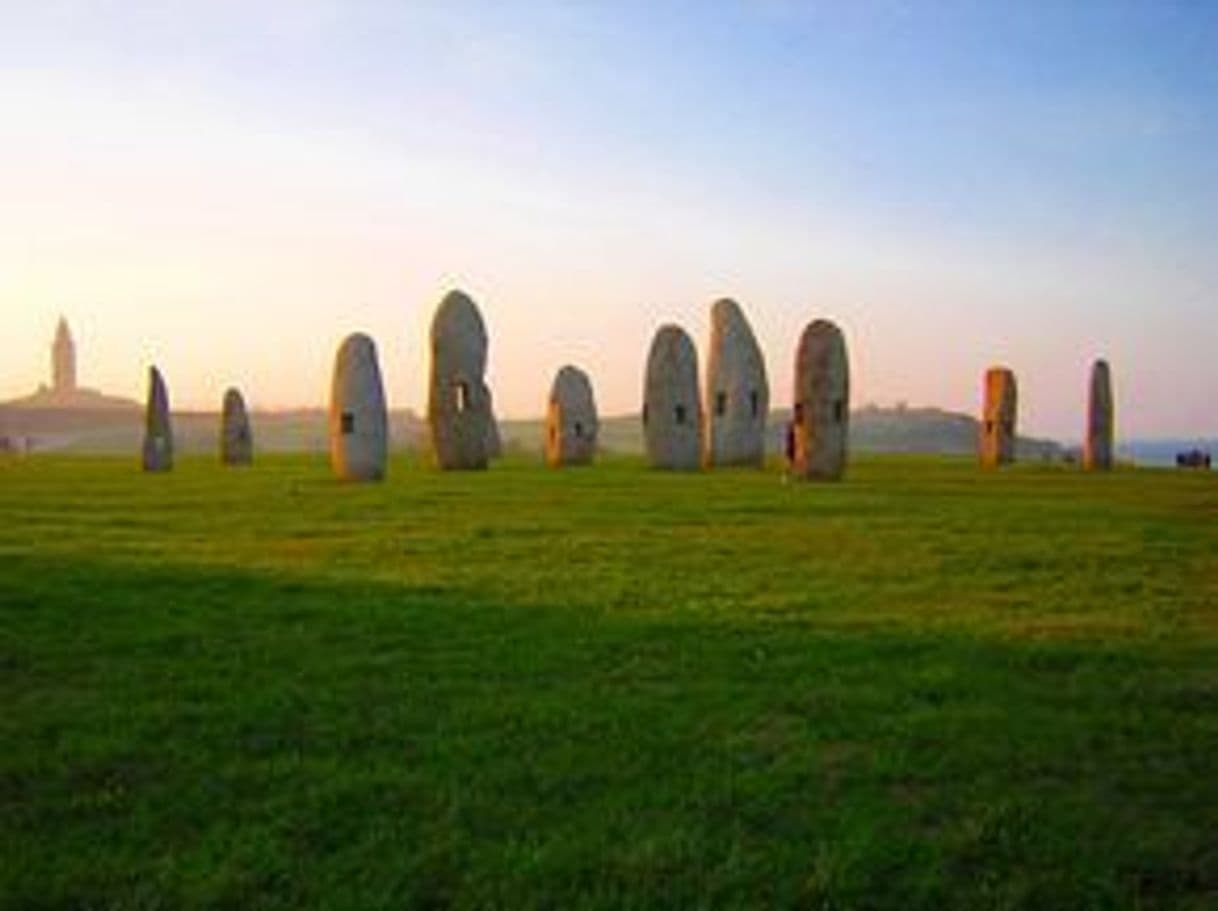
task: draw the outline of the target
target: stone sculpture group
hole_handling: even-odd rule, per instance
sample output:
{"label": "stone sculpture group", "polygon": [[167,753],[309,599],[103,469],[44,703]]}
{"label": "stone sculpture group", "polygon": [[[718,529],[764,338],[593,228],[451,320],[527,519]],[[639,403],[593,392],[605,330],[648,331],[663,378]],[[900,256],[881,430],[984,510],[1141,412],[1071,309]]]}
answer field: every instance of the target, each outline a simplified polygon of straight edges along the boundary
{"label": "stone sculpture group", "polygon": [[[1015,374],[1009,368],[996,366],[988,369],[984,375],[982,417],[978,450],[982,468],[995,469],[1016,461],[1018,394]],[[1083,468],[1088,471],[1102,472],[1112,470],[1114,463],[1114,403],[1110,367],[1104,359],[1098,359],[1092,364],[1089,382],[1083,452]]]}
{"label": "stone sculpture group", "polygon": [[[734,466],[763,467],[771,390],[763,352],[739,303],[725,297],[712,304],[704,388],[699,385],[698,353],[691,338],[679,325],[663,324],[653,337],[645,368],[641,416],[647,463],[655,469],[681,471]],[[482,470],[500,454],[501,442],[486,374],[489,340],[482,314],[470,296],[454,289],[439,303],[430,328],[430,373],[427,417],[433,463],[441,470]],[[835,481],[843,477],[849,457],[850,373],[845,334],[832,322],[818,318],[807,325],[796,344],[791,419],[785,430],[785,455],[792,476],[811,481]],[[328,417],[329,452],[333,474],[345,481],[366,482],[384,479],[388,465],[389,419],[376,346],[371,337],[357,332],[344,339],[335,357]],[[588,465],[596,458],[600,426],[592,381],[581,368],[567,364],[556,373],[547,401],[544,434],[545,461],[554,468]],[[1018,399],[1015,373],[1007,367],[991,367],[985,372],[978,453],[983,468],[992,469],[1015,462]],[[1111,375],[1107,361],[1096,360],[1091,371],[1083,461],[1088,471],[1112,468],[1114,410]],[[174,444],[167,387],[158,368],[150,367],[142,461],[148,473],[172,470]],[[234,467],[252,465],[254,450],[250,417],[240,390],[229,388],[223,399],[219,447],[221,464]]]}

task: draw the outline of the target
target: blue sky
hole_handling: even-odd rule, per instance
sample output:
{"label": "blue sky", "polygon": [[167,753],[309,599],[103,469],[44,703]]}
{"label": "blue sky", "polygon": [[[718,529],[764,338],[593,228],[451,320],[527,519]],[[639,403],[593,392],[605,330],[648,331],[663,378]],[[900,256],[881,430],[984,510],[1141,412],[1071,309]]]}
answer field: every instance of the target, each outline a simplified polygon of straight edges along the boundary
{"label": "blue sky", "polygon": [[0,298],[11,348],[23,351],[0,372],[0,392],[19,394],[45,372],[45,344],[61,311],[78,327],[87,382],[136,394],[144,362],[162,363],[178,402],[205,408],[234,380],[265,406],[319,403],[334,348],[345,332],[365,328],[378,339],[394,404],[422,404],[426,324],[435,301],[453,284],[473,292],[490,323],[496,399],[507,414],[537,414],[553,371],[569,359],[590,368],[604,411],[635,409],[649,334],[664,320],[681,321],[701,344],[712,299],[731,294],[744,304],[768,353],[777,403],[789,399],[791,352],[800,327],[818,315],[838,319],[852,343],[857,400],[907,401],[974,410],[985,365],[1006,361],[1020,376],[1025,429],[1077,438],[1088,361],[1104,354],[1114,363],[1124,434],[1218,432],[1215,310],[1218,284],[1218,3],[832,3],[497,4],[219,3],[12,3],[0,18],[0,211]]}

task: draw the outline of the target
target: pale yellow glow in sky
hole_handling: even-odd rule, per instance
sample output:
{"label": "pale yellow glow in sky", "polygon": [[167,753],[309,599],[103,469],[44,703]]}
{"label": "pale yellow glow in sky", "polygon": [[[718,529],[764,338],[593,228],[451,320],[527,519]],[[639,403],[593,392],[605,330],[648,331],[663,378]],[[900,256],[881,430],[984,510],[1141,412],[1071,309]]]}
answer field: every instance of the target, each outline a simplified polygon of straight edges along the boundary
{"label": "pale yellow glow in sky", "polygon": [[[1114,325],[1069,311],[1053,326],[1027,300],[1068,302],[1106,293],[1095,282],[1112,264],[1097,261],[1095,274],[1056,259],[1052,248],[1001,249],[974,237],[920,236],[852,221],[849,213],[753,207],[731,198],[667,188],[641,172],[609,187],[567,183],[565,177],[440,157],[424,149],[405,155],[368,137],[280,127],[153,86],[81,85],[36,72],[0,83],[0,113],[6,126],[0,182],[0,302],[4,337],[0,397],[24,395],[48,375],[48,348],[58,316],[67,315],[77,339],[82,384],[140,399],[148,363],[162,367],[176,408],[216,409],[226,386],[238,385],[256,409],[324,405],[333,353],[344,334],[360,329],[377,339],[391,406],[422,409],[425,400],[427,328],[432,309],[447,289],[460,286],[478,301],[491,332],[490,380],[504,416],[539,416],[554,371],[569,361],[589,370],[605,414],[637,410],[646,348],[657,325],[676,320],[704,347],[710,303],[721,295],[741,301],[768,356],[775,404],[788,402],[794,341],[808,320],[827,316],[842,324],[851,346],[855,403],[906,401],[974,411],[985,366],[1005,361],[1019,372],[1022,427],[1035,432],[1077,437],[1089,360],[1100,353],[1113,361],[1126,433],[1194,430],[1196,414],[1172,411],[1173,387],[1211,381],[1200,364],[1180,363],[1172,376],[1140,366],[1166,357],[1186,323],[1166,313],[1161,332],[1149,325],[1137,350],[1118,344]],[[1125,292],[1136,296],[1152,283],[1134,267],[1126,270]]]}

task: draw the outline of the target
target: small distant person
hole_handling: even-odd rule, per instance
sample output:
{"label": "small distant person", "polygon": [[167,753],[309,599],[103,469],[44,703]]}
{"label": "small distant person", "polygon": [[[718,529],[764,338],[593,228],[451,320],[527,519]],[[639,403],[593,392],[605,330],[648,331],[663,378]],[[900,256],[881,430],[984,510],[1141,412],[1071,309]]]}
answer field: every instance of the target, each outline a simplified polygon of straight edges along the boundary
{"label": "small distant person", "polygon": [[785,459],[784,463],[783,482],[787,482],[794,467],[796,444],[796,433],[794,421],[788,421],[785,426],[784,443],[784,453]]}

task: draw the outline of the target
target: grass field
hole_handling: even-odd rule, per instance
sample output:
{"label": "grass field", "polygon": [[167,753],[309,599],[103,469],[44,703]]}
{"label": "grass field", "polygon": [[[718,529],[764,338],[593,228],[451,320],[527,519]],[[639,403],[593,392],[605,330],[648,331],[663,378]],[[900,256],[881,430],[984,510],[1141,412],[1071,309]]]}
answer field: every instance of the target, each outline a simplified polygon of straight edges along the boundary
{"label": "grass field", "polygon": [[863,459],[840,486],[784,485],[773,471],[664,476],[626,459],[558,474],[518,460],[481,474],[442,475],[403,460],[380,487],[337,485],[317,457],[268,458],[247,472],[186,460],[172,476],[141,477],[130,460],[45,458],[0,463],[0,900],[5,908],[801,907],[814,908],[1218,908],[1218,477],[1134,470],[1101,477],[1035,466],[984,476],[968,460]]}

